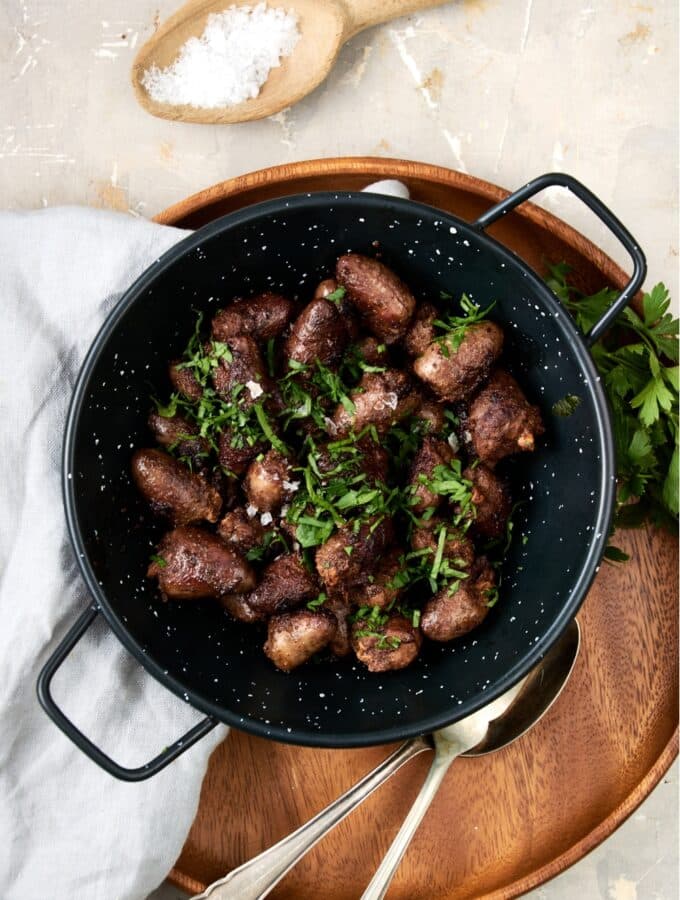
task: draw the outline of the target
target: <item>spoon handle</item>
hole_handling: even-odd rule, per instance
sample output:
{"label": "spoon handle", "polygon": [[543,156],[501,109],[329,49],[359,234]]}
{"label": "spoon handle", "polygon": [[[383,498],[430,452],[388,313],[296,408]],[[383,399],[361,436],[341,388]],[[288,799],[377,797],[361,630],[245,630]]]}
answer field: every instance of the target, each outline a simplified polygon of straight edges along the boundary
{"label": "spoon handle", "polygon": [[425,9],[442,5],[448,0],[344,0],[344,4],[348,11],[351,22],[351,33],[355,34],[365,28]]}
{"label": "spoon handle", "polygon": [[465,751],[466,747],[456,745],[443,752],[438,750],[422,787],[400,829],[366,889],[362,895],[360,900],[380,900],[384,897],[399,866],[402,858],[440,786],[450,766],[456,757]]}
{"label": "spoon handle", "polygon": [[404,743],[372,771],[351,788],[305,824],[270,848],[242,865],[208,887],[205,892],[192,899],[196,900],[257,900],[266,896],[293,866],[328,832],[410,759],[432,746],[423,738],[416,738]]}

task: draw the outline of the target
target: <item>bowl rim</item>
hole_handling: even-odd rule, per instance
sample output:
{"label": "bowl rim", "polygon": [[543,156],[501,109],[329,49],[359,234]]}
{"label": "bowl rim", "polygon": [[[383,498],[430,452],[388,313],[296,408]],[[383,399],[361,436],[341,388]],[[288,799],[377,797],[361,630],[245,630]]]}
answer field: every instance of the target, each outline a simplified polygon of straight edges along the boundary
{"label": "bowl rim", "polygon": [[[600,379],[582,333],[547,284],[515,253],[486,232],[444,210],[417,201],[357,191],[321,191],[290,195],[263,201],[229,213],[187,235],[162,254],[133,281],[104,320],[81,364],[67,413],[62,450],[62,493],[68,532],[79,569],[94,602],[121,643],[148,672],[174,694],[217,721],[261,737],[299,745],[326,748],[354,748],[394,742],[438,730],[478,710],[518,682],[541,660],[579,609],[598,570],[607,545],[614,506],[616,483],[614,441],[608,404]],[[183,257],[217,235],[266,216],[305,206],[312,212],[325,210],[330,203],[367,208],[389,208],[411,214],[421,212],[424,216],[437,218],[454,226],[461,235],[472,237],[521,274],[560,319],[570,338],[569,348],[585,376],[584,387],[593,399],[596,431],[600,445],[599,490],[586,558],[573,580],[567,601],[552,623],[502,677],[484,691],[441,713],[424,718],[415,725],[332,733],[274,724],[229,709],[205,697],[159,664],[145,651],[112,606],[92,567],[78,520],[75,480],[71,477],[79,422],[91,379],[98,360],[123,317],[163,273]]]}

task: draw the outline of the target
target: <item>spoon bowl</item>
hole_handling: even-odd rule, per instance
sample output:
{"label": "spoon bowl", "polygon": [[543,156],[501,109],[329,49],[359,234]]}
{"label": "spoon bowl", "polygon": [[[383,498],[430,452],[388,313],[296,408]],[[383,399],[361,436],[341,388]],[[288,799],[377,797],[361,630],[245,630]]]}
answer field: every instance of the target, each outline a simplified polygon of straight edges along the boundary
{"label": "spoon bowl", "polygon": [[559,639],[535,669],[524,679],[486,706],[455,723],[433,733],[435,756],[425,781],[408,814],[371,881],[362,895],[361,900],[380,900],[384,897],[408,847],[453,762],[461,755],[482,756],[506,747],[522,736],[538,722],[556,701],[570,677],[580,649],[580,627],[574,619]]}
{"label": "spoon bowl", "polygon": [[208,108],[162,103],[152,99],[142,84],[144,72],[152,66],[163,68],[171,65],[188,39],[202,34],[210,14],[219,13],[231,6],[255,6],[258,0],[190,0],[166,21],[140,49],[133,64],[131,76],[136,98],[145,110],[156,116],[168,119],[207,124],[232,124],[270,116],[295,103],[313,90],[327,77],[344,43],[364,28],[425,8],[440,5],[444,0],[327,0],[272,0],[267,6],[297,13],[300,38],[291,55],[282,59],[280,65],[272,69],[257,97],[229,107]]}
{"label": "spoon bowl", "polygon": [[362,898],[378,898],[384,895],[404,853],[450,765],[458,755],[479,756],[499,750],[520,737],[542,718],[558,698],[571,676],[580,649],[580,627],[574,619],[555,644],[530,674],[486,706],[456,723],[429,736],[416,737],[406,742],[350,789],[294,832],[212,884],[194,900],[262,900],[300,859],[334,827],[413,757],[435,747],[435,759],[422,789],[389,851]]}

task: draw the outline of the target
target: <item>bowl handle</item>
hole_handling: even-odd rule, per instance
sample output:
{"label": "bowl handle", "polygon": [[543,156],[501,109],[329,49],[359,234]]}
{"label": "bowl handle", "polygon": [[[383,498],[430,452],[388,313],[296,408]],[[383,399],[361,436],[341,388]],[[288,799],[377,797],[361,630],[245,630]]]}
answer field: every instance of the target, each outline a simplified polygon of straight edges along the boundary
{"label": "bowl handle", "polygon": [[554,186],[564,187],[576,195],[610,230],[619,240],[632,259],[634,268],[632,276],[616,300],[583,338],[589,347],[600,338],[638,291],[643,283],[647,270],[645,257],[634,238],[614,214],[587,188],[571,176],[560,173],[550,173],[541,176],[528,183],[488,210],[471,225],[474,229],[483,230],[533,196],[546,188]]}
{"label": "bowl handle", "polygon": [[185,734],[149,762],[137,768],[126,768],[115,762],[85,736],[66,716],[56,704],[50,692],[51,681],[56,672],[99,613],[99,608],[92,604],[79,617],[52,654],[40,673],[37,684],[38,697],[42,707],[59,728],[65,733],[76,746],[102,768],[115,777],[128,782],[137,782],[153,776],[209,732],[218,724],[217,720],[209,716],[199,722]]}

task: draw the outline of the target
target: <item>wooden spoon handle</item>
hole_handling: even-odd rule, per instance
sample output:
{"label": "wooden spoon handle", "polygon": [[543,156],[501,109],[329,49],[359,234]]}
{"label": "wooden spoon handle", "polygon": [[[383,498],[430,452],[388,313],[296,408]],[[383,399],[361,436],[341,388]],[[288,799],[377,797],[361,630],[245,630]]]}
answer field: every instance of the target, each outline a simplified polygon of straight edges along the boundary
{"label": "wooden spoon handle", "polygon": [[347,9],[350,21],[349,26],[352,35],[367,27],[424,9],[442,5],[449,0],[344,0],[344,4]]}

